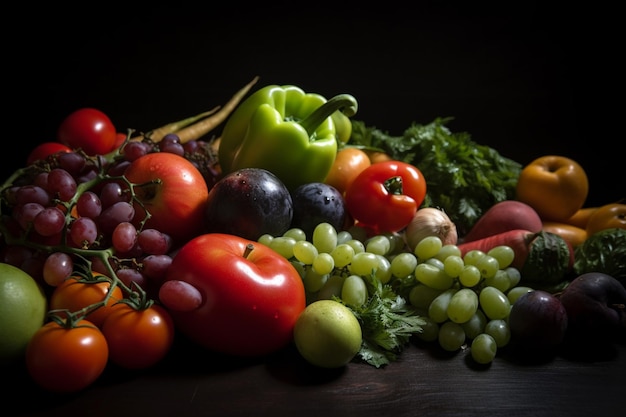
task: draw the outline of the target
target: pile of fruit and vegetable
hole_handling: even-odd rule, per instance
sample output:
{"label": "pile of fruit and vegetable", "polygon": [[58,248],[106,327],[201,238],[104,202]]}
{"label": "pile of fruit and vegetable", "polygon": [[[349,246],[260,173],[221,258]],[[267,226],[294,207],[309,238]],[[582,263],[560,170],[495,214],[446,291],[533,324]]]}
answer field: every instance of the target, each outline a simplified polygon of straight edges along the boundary
{"label": "pile of fruit and vegetable", "polygon": [[613,200],[600,207],[585,207],[589,184],[583,167],[566,156],[546,155],[524,166],[473,140],[468,133],[451,132],[445,119],[410,126],[398,137],[358,120],[357,98],[343,93],[329,99],[291,85],[258,87],[256,77],[222,106],[148,131],[119,131],[108,116],[95,108],[79,108],[60,123],[56,142],[43,143],[32,150],[24,166],[3,181],[0,191],[0,360],[3,366],[21,366],[40,387],[55,392],[76,392],[93,384],[110,364],[134,371],[155,366],[169,354],[176,337],[184,337],[203,349],[240,357],[262,357],[294,346],[306,362],[321,368],[338,368],[354,362],[379,367],[390,366],[413,340],[449,352],[464,351],[476,363],[488,367],[500,352],[510,350],[525,355],[550,353],[567,344],[590,346],[623,343],[626,338],[626,203]]}

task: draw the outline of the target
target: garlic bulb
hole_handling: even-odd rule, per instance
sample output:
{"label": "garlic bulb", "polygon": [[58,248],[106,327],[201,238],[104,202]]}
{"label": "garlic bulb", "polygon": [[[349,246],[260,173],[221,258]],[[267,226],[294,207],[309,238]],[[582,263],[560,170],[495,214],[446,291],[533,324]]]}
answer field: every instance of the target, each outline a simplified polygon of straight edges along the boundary
{"label": "garlic bulb", "polygon": [[430,236],[435,236],[439,237],[444,245],[451,244],[456,245],[458,240],[457,230],[455,225],[444,211],[440,209],[432,207],[428,207],[419,209],[405,230],[405,240],[410,249],[414,250],[418,243],[424,238]]}

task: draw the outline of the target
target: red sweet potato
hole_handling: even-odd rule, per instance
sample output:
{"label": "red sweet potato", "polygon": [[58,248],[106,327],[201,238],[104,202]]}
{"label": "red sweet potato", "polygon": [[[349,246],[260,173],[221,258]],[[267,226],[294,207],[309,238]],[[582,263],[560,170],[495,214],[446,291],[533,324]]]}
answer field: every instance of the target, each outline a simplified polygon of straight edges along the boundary
{"label": "red sweet potato", "polygon": [[495,204],[483,214],[462,239],[463,242],[470,242],[512,230],[521,229],[536,233],[542,230],[542,221],[537,212],[529,204],[514,200],[505,200]]}

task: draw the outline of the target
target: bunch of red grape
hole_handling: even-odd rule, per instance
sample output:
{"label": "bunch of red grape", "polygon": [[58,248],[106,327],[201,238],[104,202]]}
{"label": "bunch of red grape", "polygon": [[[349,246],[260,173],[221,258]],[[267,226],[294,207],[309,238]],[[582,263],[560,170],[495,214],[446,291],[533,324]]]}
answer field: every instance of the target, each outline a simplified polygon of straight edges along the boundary
{"label": "bunch of red grape", "polygon": [[141,184],[133,184],[124,177],[125,169],[136,159],[151,152],[169,152],[185,157],[199,169],[210,187],[218,180],[217,158],[210,143],[198,140],[181,143],[177,135],[169,134],[156,143],[148,139],[126,141],[120,148],[108,155],[89,156],[80,150],[58,153],[16,171],[0,188],[0,236],[0,261],[19,267],[39,281],[54,287],[76,272],[78,264],[110,277],[115,276],[130,291],[137,287],[147,289],[151,283],[159,283],[171,261],[172,238],[159,230],[143,227],[147,215],[144,210],[135,210],[140,203],[133,189]]}

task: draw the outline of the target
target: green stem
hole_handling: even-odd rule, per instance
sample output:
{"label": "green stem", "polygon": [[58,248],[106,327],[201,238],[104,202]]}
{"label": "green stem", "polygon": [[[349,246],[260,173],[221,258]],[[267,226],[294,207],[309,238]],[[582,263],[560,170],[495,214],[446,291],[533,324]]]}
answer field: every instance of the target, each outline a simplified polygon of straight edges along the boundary
{"label": "green stem", "polygon": [[299,122],[299,123],[307,132],[309,136],[312,136],[315,131],[322,123],[325,120],[332,115],[335,111],[340,110],[347,116],[350,117],[356,114],[358,106],[356,99],[352,95],[346,94],[340,94],[330,99],[304,119]]}
{"label": "green stem", "polygon": [[402,195],[403,193],[403,186],[402,177],[400,176],[396,176],[388,179],[384,181],[384,186],[388,193],[394,195]]}

